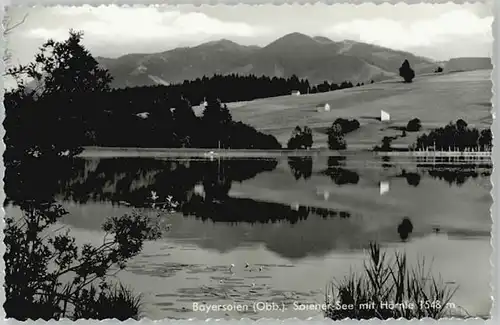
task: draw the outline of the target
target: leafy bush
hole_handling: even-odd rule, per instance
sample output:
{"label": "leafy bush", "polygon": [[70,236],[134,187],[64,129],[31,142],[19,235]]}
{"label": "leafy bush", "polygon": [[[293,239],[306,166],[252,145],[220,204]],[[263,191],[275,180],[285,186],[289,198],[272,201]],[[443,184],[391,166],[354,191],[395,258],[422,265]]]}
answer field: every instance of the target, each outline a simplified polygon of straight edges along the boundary
{"label": "leafy bush", "polygon": [[373,150],[376,151],[383,151],[387,152],[388,151],[392,151],[391,143],[394,138],[392,137],[384,136],[382,140],[382,145],[380,146],[375,146]]}
{"label": "leafy bush", "polygon": [[359,128],[360,127],[360,123],[355,119],[350,120],[342,118],[337,118],[333,123],[331,127],[332,129],[335,124],[339,125],[343,134],[346,134],[355,130]]}
{"label": "leafy bush", "polygon": [[413,132],[419,131],[421,128],[421,122],[418,118],[414,118],[408,122],[406,127],[406,131]]}
{"label": "leafy bush", "polygon": [[[360,274],[352,273],[340,281],[333,281],[330,286],[330,291],[326,295],[325,300],[327,308],[325,312],[325,316],[334,320],[341,320],[347,318],[360,320],[376,318],[380,319],[401,318],[409,319],[429,317],[435,319],[451,316],[452,309],[447,305],[453,297],[458,288],[457,286],[452,286],[440,279],[432,276],[432,265],[427,269],[424,259],[413,269],[408,268],[406,255],[396,252],[394,261],[389,260],[385,253],[381,253],[379,244],[370,244],[370,261],[364,265],[364,272]],[[337,307],[340,305],[352,305],[351,309],[342,309]],[[389,302],[395,304],[391,308],[385,304]]]}
{"label": "leafy bush", "polygon": [[[123,269],[129,259],[135,256],[141,251],[144,241],[159,238],[161,234],[161,228],[156,220],[136,213],[108,219],[102,227],[106,234],[102,244],[97,247],[87,244],[79,248],[68,232],[62,233],[54,228],[59,219],[67,213],[61,206],[53,202],[38,202],[33,201],[20,204],[23,214],[19,219],[6,214],[5,220],[4,241],[6,248],[5,259],[5,288],[6,300],[4,306],[7,317],[19,320],[36,319],[59,319],[65,317],[75,319],[83,315],[118,317],[137,315],[139,298],[133,297],[132,293],[121,287],[110,292],[106,279],[117,271],[110,273],[112,269]],[[104,312],[95,306],[105,302],[108,310]],[[98,290],[94,285],[97,281],[101,283]]]}
{"label": "leafy bush", "polygon": [[300,126],[296,126],[296,127],[293,131],[291,137],[288,142],[287,145],[288,149],[293,149],[291,150],[300,149],[308,149],[312,147],[313,141],[312,131],[309,127],[305,126],[303,130]]}
{"label": "leafy bush", "polygon": [[342,130],[341,126],[338,124],[334,124],[328,129],[327,133],[328,137],[328,146],[330,150],[339,150],[346,149],[346,144]]}
{"label": "leafy bush", "polygon": [[345,134],[354,131],[360,127],[360,123],[354,119],[350,120],[342,118],[337,118],[327,130],[328,139],[328,143],[329,149],[333,150],[337,150],[346,149],[347,146],[344,137]]}

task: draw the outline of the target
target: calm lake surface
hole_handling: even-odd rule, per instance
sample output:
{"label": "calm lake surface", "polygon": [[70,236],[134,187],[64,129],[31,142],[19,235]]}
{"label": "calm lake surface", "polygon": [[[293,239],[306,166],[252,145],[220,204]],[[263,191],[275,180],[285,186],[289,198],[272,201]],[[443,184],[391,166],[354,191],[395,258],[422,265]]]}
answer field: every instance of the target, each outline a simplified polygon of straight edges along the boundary
{"label": "calm lake surface", "polygon": [[[152,214],[150,194],[154,190],[163,202],[168,194],[179,202],[179,212],[163,216],[170,229],[161,240],[146,243],[143,251],[118,276],[123,283],[144,295],[143,315],[152,319],[172,318],[271,317],[279,318],[321,316],[321,311],[297,310],[292,303],[323,303],[326,287],[334,277],[341,279],[352,270],[360,269],[366,257],[365,250],[371,241],[379,242],[387,251],[406,252],[412,264],[424,257],[436,274],[460,286],[452,302],[472,315],[488,315],[491,307],[490,273],[491,187],[491,164],[471,166],[456,162],[445,166],[439,162],[356,157],[296,157],[273,160],[251,159],[206,160],[126,158],[76,159],[64,167],[59,168],[56,175],[43,175],[47,179],[55,179],[54,196],[70,213],[61,221],[80,242],[101,243],[103,234],[100,228],[106,217],[117,216],[134,211]],[[212,304],[237,304],[251,306],[247,312],[225,311],[205,313],[193,310],[193,302]],[[254,302],[274,302],[288,306],[287,311],[253,311],[251,307]],[[397,232],[404,217],[411,219],[413,230],[408,233]],[[381,183],[389,185],[387,191],[381,195]]]}

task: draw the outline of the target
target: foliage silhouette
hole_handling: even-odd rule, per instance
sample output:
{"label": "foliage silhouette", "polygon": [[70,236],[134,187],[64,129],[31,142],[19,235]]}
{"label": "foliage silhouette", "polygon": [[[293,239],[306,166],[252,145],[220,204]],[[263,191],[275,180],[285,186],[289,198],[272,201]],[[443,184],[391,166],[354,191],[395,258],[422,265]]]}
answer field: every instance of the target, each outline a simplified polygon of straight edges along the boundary
{"label": "foliage silhouette", "polygon": [[409,234],[411,234],[413,230],[413,225],[408,217],[404,217],[402,221],[398,226],[397,230],[399,235],[400,235],[401,240],[406,241],[408,238]]}
{"label": "foliage silhouette", "polygon": [[304,179],[308,179],[310,178],[312,174],[313,162],[312,157],[289,157],[288,159],[288,163],[291,171],[294,176],[295,179],[298,180],[302,178]]}
{"label": "foliage silhouette", "polygon": [[[423,258],[415,268],[410,268],[407,263],[406,253],[395,252],[394,260],[388,259],[386,253],[382,253],[378,244],[370,244],[369,251],[369,262],[364,264],[364,268],[360,274],[353,272],[340,281],[335,280],[331,283],[329,293],[325,293],[325,302],[327,306],[325,316],[334,320],[341,320],[346,318],[359,320],[368,319],[389,319],[393,318],[416,319],[428,318],[439,319],[444,317],[463,316],[455,314],[457,310],[452,310],[448,304],[458,290],[458,286],[451,285],[432,275],[432,265],[428,266]],[[353,308],[338,308],[339,305],[349,305]]]}
{"label": "foliage silhouette", "polygon": [[416,149],[426,149],[431,147],[435,150],[457,150],[461,151],[470,150],[479,150],[486,151],[491,150],[492,142],[491,129],[485,129],[480,132],[475,128],[469,128],[466,122],[460,119],[454,124],[451,122],[444,127],[438,128],[433,130],[427,134],[423,134],[417,138],[415,146]]}
{"label": "foliage silhouette", "polygon": [[341,167],[341,160],[344,160],[337,157],[332,157],[334,156],[328,158],[328,165],[327,169],[322,172],[322,174],[329,176],[335,184],[339,185],[352,184],[357,184],[360,178],[358,174],[354,171],[349,170]]}
{"label": "foliage silhouette", "polygon": [[[33,63],[27,65],[10,68],[7,73],[16,80],[18,88],[6,93],[5,98],[6,118],[3,123],[7,132],[4,140],[7,147],[5,152],[7,159],[18,159],[26,155],[49,155],[53,156],[72,155],[79,152],[79,142],[83,141],[84,126],[74,110],[74,104],[81,94],[92,92],[107,92],[112,79],[106,70],[100,68],[97,62],[81,44],[82,34],[71,31],[69,37],[65,42],[57,42],[50,40],[43,44]],[[31,88],[27,87],[26,80],[30,80],[36,86]]]}
{"label": "foliage silhouette", "polygon": [[359,128],[360,127],[360,123],[355,119],[350,120],[342,118],[337,118],[333,123],[331,127],[332,129],[336,124],[339,125],[343,134],[346,134],[355,130]]}
{"label": "foliage silhouette", "polygon": [[394,137],[383,136],[382,142],[381,146],[376,145],[373,150],[375,151],[379,151],[388,152],[393,150],[392,146],[391,148],[392,141],[396,138]]}
{"label": "foliage silhouette", "polygon": [[411,67],[408,60],[405,60],[402,65],[399,69],[399,73],[402,78],[403,78],[405,83],[411,83],[414,77],[415,77],[415,73],[413,69]]}
{"label": "foliage silhouette", "polygon": [[450,186],[453,185],[460,186],[464,184],[469,178],[476,178],[480,175],[477,171],[473,170],[463,170],[459,168],[451,168],[441,169],[435,168],[427,171],[427,172],[431,177],[446,181]]}
{"label": "foliage silhouette", "polygon": [[403,169],[403,170],[400,176],[405,178],[407,182],[407,184],[412,186],[416,187],[419,185],[421,177],[420,174],[413,172],[405,172],[407,171]]}
{"label": "foliage silhouette", "polygon": [[[73,156],[81,151],[80,146],[85,143],[84,134],[92,133],[89,122],[96,112],[86,99],[94,100],[93,94],[108,95],[111,78],[106,70],[101,69],[91,55],[81,44],[81,34],[71,31],[68,40],[62,42],[46,41],[32,64],[9,69],[8,73],[18,81],[18,87],[5,95],[6,117],[4,123],[7,133],[5,140],[7,147],[4,155],[7,202],[13,203],[22,211],[20,216],[13,214],[17,210],[9,209],[5,217],[4,240],[6,248],[5,259],[5,289],[6,299],[4,306],[7,317],[22,320],[51,319],[88,317],[100,319],[110,317],[124,319],[138,316],[140,299],[122,286],[113,289],[107,281],[112,269],[123,269],[128,260],[140,252],[144,241],[158,238],[161,234],[161,229],[154,218],[137,214],[126,215],[109,219],[102,225],[106,235],[100,247],[87,244],[78,246],[73,237],[54,228],[67,211],[53,201],[53,196],[60,188],[61,178],[51,176],[61,175],[67,178],[73,176],[75,171],[67,168],[53,172],[53,168],[70,166]],[[30,88],[24,83],[30,79],[36,87]],[[97,305],[106,306],[106,312],[102,314],[102,307],[97,310]]]}
{"label": "foliage silhouette", "polygon": [[328,146],[330,150],[339,150],[346,149],[347,146],[344,137],[344,135],[339,127],[335,127],[328,130]]}
{"label": "foliage silhouette", "polygon": [[291,137],[288,142],[287,144],[287,148],[292,150],[299,149],[309,149],[312,147],[313,141],[312,130],[307,126],[305,126],[303,130],[300,126],[296,126],[292,133]]}
{"label": "foliage silhouette", "polygon": [[360,125],[358,121],[354,119],[350,120],[345,119],[341,118],[337,118],[327,130],[328,140],[328,145],[329,149],[333,150],[337,150],[346,149],[347,146],[344,137],[345,134],[353,131],[359,128]]}
{"label": "foliage silhouette", "polygon": [[111,286],[105,283],[98,289],[92,284],[89,289],[83,289],[78,298],[79,302],[76,306],[73,314],[75,319],[97,319],[101,320],[115,318],[121,321],[125,321],[129,319],[137,319],[140,313],[142,304],[142,295],[134,295],[133,292],[121,284],[115,284]]}
{"label": "foliage silhouette", "polygon": [[[67,41],[59,42],[50,40],[45,43],[31,64],[10,69],[9,73],[17,80],[19,87],[5,94],[6,119],[4,120],[6,149],[5,156],[9,161],[17,161],[27,156],[51,155],[55,157],[72,156],[81,152],[83,146],[164,147],[218,147],[219,139],[223,148],[246,148],[281,149],[281,145],[273,136],[264,134],[245,124],[233,121],[228,109],[218,99],[229,91],[214,85],[221,79],[215,76],[213,81],[205,80],[210,86],[201,89],[201,94],[196,94],[181,85],[169,87],[141,87],[121,89],[110,89],[109,84],[112,78],[105,69],[100,68],[95,60],[81,44],[82,33],[71,32]],[[208,104],[201,118],[197,117],[190,103],[197,100],[208,98]],[[28,85],[24,80],[32,80]]]}
{"label": "foliage silhouette", "polygon": [[406,131],[413,132],[419,131],[421,128],[421,123],[420,119],[416,118],[414,118],[408,122],[406,127]]}
{"label": "foliage silhouette", "polygon": [[[127,261],[141,251],[144,241],[159,238],[162,232],[161,228],[147,216],[135,214],[111,218],[104,223],[102,228],[106,235],[101,246],[84,245],[79,247],[68,232],[62,233],[54,229],[55,225],[66,212],[61,206],[53,202],[42,202],[34,200],[19,204],[23,214],[20,218],[6,214],[5,240],[6,252],[4,256],[5,264],[5,285],[6,299],[4,306],[7,317],[19,320],[36,319],[59,319],[65,317],[75,319],[80,316],[79,311],[85,311],[85,315],[98,318],[102,316],[98,309],[93,309],[89,301],[96,294],[100,303],[104,303],[109,308],[106,317],[120,318],[138,317],[137,303],[140,298],[134,297],[132,293],[123,289],[111,291],[107,279],[117,271],[111,272],[113,268],[123,269]],[[96,282],[100,282],[98,290],[94,287],[88,292],[88,286],[93,286]],[[115,306],[124,307],[111,309]]]}

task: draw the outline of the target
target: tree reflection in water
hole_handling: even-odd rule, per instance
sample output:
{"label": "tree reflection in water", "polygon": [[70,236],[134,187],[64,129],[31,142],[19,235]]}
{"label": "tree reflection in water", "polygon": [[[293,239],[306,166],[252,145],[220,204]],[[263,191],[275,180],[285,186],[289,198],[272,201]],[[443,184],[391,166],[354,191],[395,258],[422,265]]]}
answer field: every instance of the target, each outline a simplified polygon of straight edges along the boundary
{"label": "tree reflection in water", "polygon": [[298,180],[302,178],[304,179],[308,179],[310,178],[312,174],[313,162],[312,157],[307,156],[309,157],[289,157],[288,159],[288,163],[291,170],[296,180]]}
{"label": "tree reflection in water", "polygon": [[[222,159],[213,161],[202,159],[156,159],[134,158],[113,158],[109,159],[35,159],[20,166],[8,166],[5,177],[6,202],[22,202],[29,198],[37,198],[43,200],[71,201],[76,203],[97,202],[125,203],[133,207],[146,207],[151,205],[150,192],[155,191],[160,202],[171,195],[185,215],[192,215],[202,219],[217,222],[256,222],[261,223],[285,220],[294,223],[307,218],[311,213],[325,218],[336,217],[345,218],[350,216],[349,212],[315,207],[301,206],[297,211],[286,204],[274,203],[244,198],[231,197],[229,193],[234,182],[242,182],[250,179],[261,173],[271,172],[279,165],[276,159]],[[491,170],[481,171],[459,167],[442,169],[428,166],[415,172],[404,171],[395,177],[406,177],[408,185],[419,186],[423,174],[460,186],[468,179],[490,175]],[[329,157],[327,169],[318,174],[328,176],[337,185],[358,184],[360,177],[356,171],[345,168],[346,157]],[[312,157],[295,157],[287,160],[296,179],[310,179],[312,172]]]}
{"label": "tree reflection in water", "polygon": [[[173,200],[179,203],[179,209],[185,215],[192,215],[202,219],[217,222],[235,222],[264,223],[285,220],[293,224],[306,219],[312,213],[325,218],[335,217],[346,218],[350,216],[349,212],[304,206],[294,209],[287,205],[254,200],[247,198],[236,198],[228,195],[233,183],[248,180],[263,172],[275,170],[278,162],[274,159],[223,159],[214,161],[204,160],[167,160],[136,158],[110,159],[72,159],[52,161],[37,161],[32,164],[23,164],[23,170],[10,168],[6,176],[10,179],[9,184],[23,185],[6,187],[8,198],[11,202],[21,201],[28,192],[35,197],[50,197],[59,201],[70,201],[82,204],[89,202],[110,202],[129,205],[133,207],[148,207],[153,203],[150,194],[153,190],[157,196],[156,201],[160,202],[165,200],[167,196],[172,196]],[[306,168],[300,172],[309,178],[311,162],[305,161],[300,168]],[[38,172],[43,169],[46,173]]]}
{"label": "tree reflection in water", "polygon": [[328,165],[327,169],[322,172],[322,174],[329,176],[335,184],[339,185],[352,184],[357,184],[360,178],[357,172],[346,169],[339,166],[344,166],[346,158],[344,157],[328,157]]}
{"label": "tree reflection in water", "polygon": [[399,234],[402,241],[406,241],[413,230],[413,225],[411,221],[408,217],[405,217],[402,221],[398,226],[397,230]]}

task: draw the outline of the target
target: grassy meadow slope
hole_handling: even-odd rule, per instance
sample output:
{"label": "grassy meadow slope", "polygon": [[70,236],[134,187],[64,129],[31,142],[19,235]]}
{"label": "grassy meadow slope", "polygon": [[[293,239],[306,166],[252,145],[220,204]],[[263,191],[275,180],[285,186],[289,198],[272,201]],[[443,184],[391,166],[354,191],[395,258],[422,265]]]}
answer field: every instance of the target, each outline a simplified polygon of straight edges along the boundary
{"label": "grassy meadow slope", "polygon": [[[446,74],[432,74],[417,76],[410,85],[395,79],[353,88],[324,93],[295,96],[286,96],[262,99],[246,102],[228,104],[234,120],[240,120],[277,137],[280,142],[285,145],[295,125],[307,125],[313,129],[314,147],[326,147],[327,138],[325,132],[326,128],[338,117],[359,119],[361,128],[345,136],[349,148],[372,146],[380,143],[383,136],[393,136],[402,134],[394,127],[405,126],[410,119],[417,117],[422,121],[422,132],[407,132],[407,137],[395,139],[394,144],[409,144],[415,141],[418,134],[461,118],[471,125],[482,129],[490,126],[492,122],[491,110],[492,84],[490,78],[491,70],[479,70]],[[380,109],[391,114],[391,122],[384,123],[374,119],[380,116]],[[332,109],[328,112],[318,112],[315,106],[329,104]]]}

